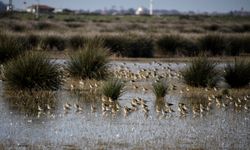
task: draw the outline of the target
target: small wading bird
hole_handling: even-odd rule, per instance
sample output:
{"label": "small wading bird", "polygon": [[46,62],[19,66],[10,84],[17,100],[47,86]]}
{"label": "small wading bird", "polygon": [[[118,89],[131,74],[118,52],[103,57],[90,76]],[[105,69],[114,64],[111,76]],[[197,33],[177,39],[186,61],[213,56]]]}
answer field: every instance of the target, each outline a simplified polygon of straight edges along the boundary
{"label": "small wading bird", "polygon": [[38,107],[38,111],[43,111],[43,110],[39,104]]}
{"label": "small wading bird", "polygon": [[187,110],[188,110],[185,104],[181,103],[179,103],[178,106],[178,111],[179,111],[181,116],[185,116],[187,114]]}
{"label": "small wading bird", "polygon": [[161,113],[161,110],[159,106],[156,106],[155,110],[157,114]]}
{"label": "small wading bird", "polygon": [[205,108],[201,103],[199,106],[200,115],[203,116],[204,111],[205,113]]}
{"label": "small wading bird", "polygon": [[199,110],[197,107],[193,106],[192,109],[193,117],[196,117],[197,114],[198,116]]}
{"label": "small wading bird", "polygon": [[134,110],[137,110],[138,108],[138,104],[136,99],[132,99],[131,101],[131,105]]}
{"label": "small wading bird", "polygon": [[64,111],[67,111],[71,109],[71,104],[67,103],[65,103],[63,107]]}
{"label": "small wading bird", "polygon": [[123,110],[124,112],[124,116],[128,116],[128,114],[132,112],[132,109],[127,107],[126,105]]}
{"label": "small wading bird", "polygon": [[48,110],[51,110],[51,106],[48,104],[46,105]]}
{"label": "small wading bird", "polygon": [[170,103],[166,103],[165,106],[164,113],[169,113],[176,112],[170,107],[174,104]]}
{"label": "small wading bird", "polygon": [[93,105],[91,105],[91,111],[93,114],[96,110],[96,107]]}
{"label": "small wading bird", "polygon": [[74,107],[76,108],[76,112],[78,112],[82,111],[82,109],[79,104],[76,104],[75,102]]}

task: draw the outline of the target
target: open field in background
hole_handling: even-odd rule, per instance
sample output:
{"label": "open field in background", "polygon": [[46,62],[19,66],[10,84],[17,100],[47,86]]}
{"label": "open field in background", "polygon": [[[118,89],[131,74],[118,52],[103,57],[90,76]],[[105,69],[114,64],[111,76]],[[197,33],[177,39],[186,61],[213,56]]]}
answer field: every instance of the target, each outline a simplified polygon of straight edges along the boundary
{"label": "open field in background", "polygon": [[236,16],[152,16],[109,16],[87,15],[62,14],[48,15],[44,14],[38,21],[34,19],[34,15],[26,13],[15,13],[11,15],[1,16],[0,25],[0,30],[5,32],[7,36],[19,39],[18,41],[25,45],[30,49],[36,50],[59,51],[63,54],[76,50],[80,47],[83,47],[86,39],[99,37],[103,39],[106,47],[116,56],[131,57],[145,57],[186,56],[193,56],[202,53],[206,53],[212,56],[223,55],[227,56],[248,55],[250,52],[250,17]]}
{"label": "open field in background", "polygon": [[0,149],[158,149],[247,149],[249,142],[250,79],[250,17],[230,16],[108,16],[63,14],[49,15],[43,14],[39,20],[35,20],[33,15],[25,13],[16,13],[0,17]]}

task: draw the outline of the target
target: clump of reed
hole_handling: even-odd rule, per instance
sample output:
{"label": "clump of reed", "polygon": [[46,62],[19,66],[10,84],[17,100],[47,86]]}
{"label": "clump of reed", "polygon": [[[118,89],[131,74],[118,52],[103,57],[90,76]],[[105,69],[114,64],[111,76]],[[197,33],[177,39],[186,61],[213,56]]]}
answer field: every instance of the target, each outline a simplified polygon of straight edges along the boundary
{"label": "clump of reed", "polygon": [[226,40],[226,38],[221,35],[217,34],[209,34],[207,35],[206,35],[202,37],[198,40],[200,50],[203,51],[207,52],[212,55],[222,55],[224,51],[228,46]]}
{"label": "clump of reed", "polygon": [[195,54],[198,48],[197,48],[196,44],[192,41],[177,35],[166,35],[157,39],[155,44],[156,44],[157,49],[160,54],[169,55],[173,55],[178,53],[179,54],[190,56]]}
{"label": "clump of reed", "polygon": [[46,36],[42,37],[42,38],[40,42],[40,48],[44,50],[57,50],[61,51],[65,49],[66,47],[66,41],[64,37],[55,35],[50,35]]}
{"label": "clump of reed", "polygon": [[121,50],[121,55],[125,57],[144,57],[148,58],[153,57],[154,53],[154,46],[153,42],[151,38],[144,37],[132,36],[132,35],[127,37],[126,41],[124,41],[124,47],[122,51]]}
{"label": "clump of reed", "polygon": [[9,26],[12,31],[19,32],[23,32],[28,29],[27,28],[25,25],[15,23],[11,22],[14,23],[9,25],[11,26]]}
{"label": "clump of reed", "polygon": [[245,60],[235,60],[235,62],[231,64],[230,63],[226,65],[225,69],[224,78],[227,83],[233,88],[237,88],[245,86],[249,84],[250,82],[250,62]]}
{"label": "clump of reed", "polygon": [[15,36],[16,40],[16,42],[19,42],[23,49],[30,50],[35,49],[37,48],[40,41],[40,37],[38,35],[30,34],[25,34],[27,35]]}
{"label": "clump of reed", "polygon": [[52,26],[52,24],[48,22],[40,21],[38,22],[36,22],[33,26],[34,29],[39,30],[46,30],[51,28]]}
{"label": "clump of reed", "polygon": [[3,63],[9,60],[10,59],[15,57],[22,53],[26,50],[24,46],[21,44],[24,44],[20,41],[21,40],[17,38],[6,34],[7,33],[0,33],[0,63]]}
{"label": "clump of reed", "polygon": [[121,80],[117,79],[109,79],[109,80],[105,82],[102,88],[102,94],[107,97],[110,98],[115,101],[119,99],[118,98],[122,95],[123,92],[124,94],[124,89],[125,85]]}
{"label": "clump of reed", "polygon": [[178,48],[178,46],[179,48],[181,44],[180,42],[181,38],[180,36],[172,35],[165,35],[167,36],[163,36],[159,38],[156,42],[157,47],[163,55],[164,54],[175,54]]}
{"label": "clump of reed", "polygon": [[88,40],[84,48],[81,49],[74,53],[75,54],[70,55],[70,59],[67,64],[67,69],[70,74],[75,77],[78,77],[84,79],[101,79],[105,78],[108,74],[108,70],[107,65],[109,61],[108,59],[109,55],[108,49],[103,46],[103,42],[100,38],[95,38],[91,40]]}
{"label": "clump of reed", "polygon": [[109,48],[111,52],[116,53],[124,57],[144,57],[148,58],[149,57],[153,57],[154,53],[154,44],[152,39],[150,38],[132,35],[122,35],[124,36],[118,35],[120,36],[103,36],[105,46]]}
{"label": "clump of reed", "polygon": [[167,84],[163,81],[160,81],[152,84],[153,88],[153,92],[157,99],[164,98],[167,93],[168,89],[168,88]]}
{"label": "clump of reed", "polygon": [[44,53],[40,53],[28,52],[26,53],[21,55],[14,59],[13,59],[4,66],[4,75],[6,79],[7,86],[11,89],[18,90],[28,90],[32,89],[39,90],[55,90],[59,89],[62,83],[61,72],[59,71],[59,67],[58,65],[53,63]]}
{"label": "clump of reed", "polygon": [[15,106],[15,111],[19,111],[23,112],[28,115],[33,116],[35,116],[39,118],[44,113],[50,112],[51,113],[53,112],[56,106],[56,96],[55,92],[49,91],[10,91],[6,90],[7,99],[11,106]]}
{"label": "clump of reed", "polygon": [[197,87],[215,86],[218,80],[218,72],[216,69],[216,63],[213,62],[208,60],[206,57],[200,57],[193,59],[191,63],[187,68],[182,71],[182,75],[184,79],[185,82],[189,85]]}
{"label": "clump of reed", "polygon": [[72,47],[75,51],[76,48],[76,50],[80,48],[83,48],[86,42],[87,38],[83,36],[79,35],[73,35],[75,36],[71,36],[68,40],[68,42],[71,49]]}

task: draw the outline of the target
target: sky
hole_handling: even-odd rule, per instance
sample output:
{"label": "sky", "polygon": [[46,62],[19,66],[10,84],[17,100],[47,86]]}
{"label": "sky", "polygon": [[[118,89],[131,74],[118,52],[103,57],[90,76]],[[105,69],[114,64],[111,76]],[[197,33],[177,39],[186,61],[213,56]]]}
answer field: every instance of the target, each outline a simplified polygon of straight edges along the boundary
{"label": "sky", "polygon": [[[240,10],[243,6],[244,10],[250,11],[250,0],[154,0],[154,9],[162,9],[173,10],[173,9],[181,11],[212,12],[216,11],[217,12],[227,12],[233,10]],[[113,6],[117,6],[114,8],[118,9],[125,8],[123,9],[132,8],[137,8],[141,6],[142,7],[148,8],[149,6],[149,0],[39,0],[40,2],[41,4],[45,4],[51,6],[55,8],[59,8],[80,9],[89,10],[104,9],[108,9],[112,7]],[[16,9],[22,8],[22,9],[33,4],[37,2],[38,0],[12,0],[14,5]],[[1,1],[7,4],[9,0],[0,0]],[[28,3],[25,6],[24,2]]]}

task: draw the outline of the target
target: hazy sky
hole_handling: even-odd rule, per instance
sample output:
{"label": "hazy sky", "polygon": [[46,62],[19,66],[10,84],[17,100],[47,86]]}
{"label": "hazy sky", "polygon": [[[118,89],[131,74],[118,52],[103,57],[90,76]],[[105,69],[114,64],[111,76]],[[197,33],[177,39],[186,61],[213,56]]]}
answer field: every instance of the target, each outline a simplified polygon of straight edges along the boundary
{"label": "hazy sky", "polygon": [[[231,10],[240,10],[243,6],[245,11],[246,10],[250,11],[250,0],[154,0],[154,8],[157,9],[169,9],[167,10],[175,9],[181,11],[187,11],[191,10],[194,11],[206,11],[210,12],[214,11],[221,12],[227,12]],[[40,0],[41,5],[42,4],[46,4],[52,6],[56,8],[63,8],[78,9],[93,10],[98,9],[111,8],[111,6],[116,6],[116,9],[120,9],[122,7],[126,9],[127,8],[136,8],[140,6],[147,7],[147,9],[149,4],[149,0]],[[38,1],[37,0],[13,0],[13,4],[15,5],[15,8],[24,8],[29,5],[33,4]],[[7,4],[8,0],[0,0]],[[24,5],[24,1],[28,2],[26,3],[28,4]]]}

